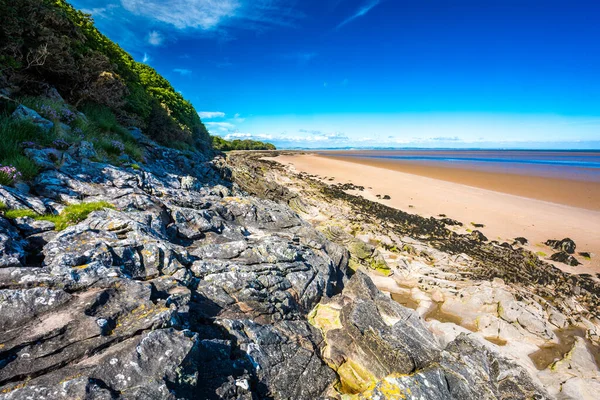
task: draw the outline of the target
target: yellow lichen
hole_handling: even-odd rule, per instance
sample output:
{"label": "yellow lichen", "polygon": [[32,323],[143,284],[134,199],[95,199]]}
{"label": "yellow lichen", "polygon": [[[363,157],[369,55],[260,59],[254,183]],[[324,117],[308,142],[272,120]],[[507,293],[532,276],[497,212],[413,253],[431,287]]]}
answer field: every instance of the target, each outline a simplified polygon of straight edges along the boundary
{"label": "yellow lichen", "polygon": [[350,359],[349,359],[338,367],[337,372],[340,379],[340,385],[339,390],[341,393],[352,394],[356,394],[361,393],[368,389],[377,379],[371,372],[356,362]]}
{"label": "yellow lichen", "polygon": [[309,313],[308,318],[309,323],[316,327],[320,329],[324,336],[329,331],[335,329],[342,329],[342,324],[340,320],[340,311],[336,309],[329,305],[317,304],[317,306]]}

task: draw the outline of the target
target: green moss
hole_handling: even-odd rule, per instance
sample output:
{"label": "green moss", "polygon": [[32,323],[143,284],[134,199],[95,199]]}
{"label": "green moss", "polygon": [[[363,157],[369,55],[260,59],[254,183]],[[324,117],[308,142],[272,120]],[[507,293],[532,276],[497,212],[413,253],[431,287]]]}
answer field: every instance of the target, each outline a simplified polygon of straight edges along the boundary
{"label": "green moss", "polygon": [[547,255],[547,254],[541,251],[537,251],[539,252],[536,252],[536,256],[537,255],[541,257],[546,257]]}
{"label": "green moss", "polygon": [[0,211],[4,211],[8,210],[8,206],[3,202],[0,201]]}
{"label": "green moss", "polygon": [[131,168],[135,170],[139,170],[142,168],[139,165],[134,163],[135,164],[131,164]]}
{"label": "green moss", "polygon": [[100,202],[94,202],[77,204],[68,206],[58,215],[51,214],[41,215],[29,209],[20,209],[6,210],[4,214],[6,218],[12,219],[24,217],[30,217],[36,220],[43,220],[53,222],[57,231],[65,230],[69,226],[74,225],[86,219],[91,212],[107,208],[115,208],[111,204],[102,201]]}

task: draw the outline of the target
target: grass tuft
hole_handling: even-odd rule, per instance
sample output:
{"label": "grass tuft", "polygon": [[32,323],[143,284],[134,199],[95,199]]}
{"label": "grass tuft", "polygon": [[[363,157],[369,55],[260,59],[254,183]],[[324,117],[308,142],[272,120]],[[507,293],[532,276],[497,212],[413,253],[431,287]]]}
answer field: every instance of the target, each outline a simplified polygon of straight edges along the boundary
{"label": "grass tuft", "polygon": [[4,205],[4,215],[6,218],[13,219],[25,217],[30,217],[36,220],[43,220],[53,222],[55,225],[55,230],[59,231],[63,230],[84,220],[88,217],[90,213],[107,208],[114,209],[114,206],[107,202],[102,201],[98,202],[94,202],[77,204],[67,206],[61,213],[57,215],[51,214],[41,215],[29,209],[21,209],[7,210],[6,205]]}

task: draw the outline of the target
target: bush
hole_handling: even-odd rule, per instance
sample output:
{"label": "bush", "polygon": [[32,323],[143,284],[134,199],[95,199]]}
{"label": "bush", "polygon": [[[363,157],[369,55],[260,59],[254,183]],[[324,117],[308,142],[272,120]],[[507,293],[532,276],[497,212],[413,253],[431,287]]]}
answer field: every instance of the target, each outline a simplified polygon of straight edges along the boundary
{"label": "bush", "polygon": [[220,137],[214,136],[212,139],[212,144],[215,149],[223,151],[240,150],[276,150],[276,148],[273,144],[264,142],[249,140],[238,140],[228,141]]}

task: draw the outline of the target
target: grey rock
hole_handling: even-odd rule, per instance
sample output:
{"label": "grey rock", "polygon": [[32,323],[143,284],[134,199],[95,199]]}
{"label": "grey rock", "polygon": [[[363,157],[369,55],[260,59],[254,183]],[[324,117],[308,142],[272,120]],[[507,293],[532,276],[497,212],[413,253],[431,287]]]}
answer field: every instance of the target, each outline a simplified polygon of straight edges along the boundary
{"label": "grey rock", "polygon": [[22,105],[19,105],[12,115],[13,118],[16,119],[30,122],[34,124],[43,130],[48,132],[54,127],[54,123],[46,119],[41,116],[35,111],[29,108]]}
{"label": "grey rock", "polygon": [[44,232],[51,231],[55,229],[55,224],[50,221],[40,220],[36,220],[30,217],[21,217],[13,220],[13,223],[18,229],[26,237],[39,233]]}
{"label": "grey rock", "polygon": [[185,176],[181,178],[181,187],[186,190],[192,191],[196,191],[200,188],[200,184],[198,180],[194,177],[190,176]]}
{"label": "grey rock", "polygon": [[30,209],[40,214],[44,214],[47,210],[44,200],[30,194],[27,194],[15,189],[0,185],[0,202],[4,203],[9,209]]}
{"label": "grey rock", "polygon": [[38,288],[19,290],[0,290],[0,330],[7,331],[20,324],[44,313],[60,306],[71,299],[71,296],[62,290],[53,290],[46,288],[38,287]]}
{"label": "grey rock", "polygon": [[29,185],[23,182],[20,181],[13,184],[14,188],[19,192],[26,195],[30,193],[30,189],[31,190]]}
{"label": "grey rock", "polygon": [[95,150],[93,143],[85,141],[81,141],[78,145],[72,146],[69,150],[69,154],[76,158],[81,159],[92,159],[97,157],[97,153]]}
{"label": "grey rock", "polygon": [[48,169],[56,169],[57,167],[56,163],[62,158],[62,152],[55,149],[37,149],[29,148],[24,150],[24,154],[28,157],[39,167],[43,170]]}
{"label": "grey rock", "polygon": [[17,230],[11,225],[9,221],[2,217],[0,217],[0,268],[15,267],[21,266],[21,262],[24,258],[26,254],[25,251],[26,242],[21,239]]}

